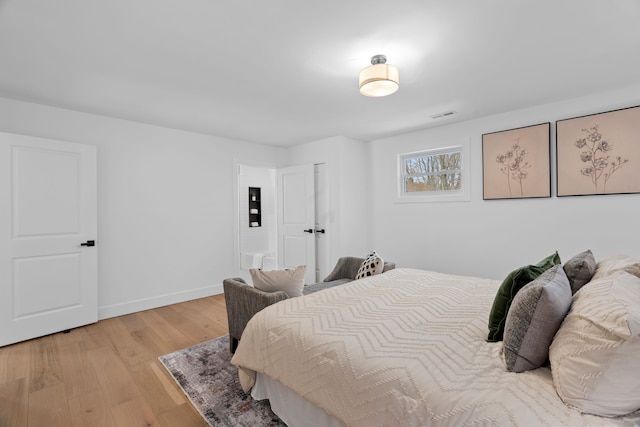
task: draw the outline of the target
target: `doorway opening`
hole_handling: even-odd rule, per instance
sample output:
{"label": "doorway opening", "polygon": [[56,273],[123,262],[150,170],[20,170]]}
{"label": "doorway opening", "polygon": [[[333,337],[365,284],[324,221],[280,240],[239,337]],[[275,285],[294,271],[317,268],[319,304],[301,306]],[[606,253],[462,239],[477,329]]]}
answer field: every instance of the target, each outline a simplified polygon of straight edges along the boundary
{"label": "doorway opening", "polygon": [[[238,165],[237,194],[238,217],[237,221],[238,275],[250,283],[249,268],[261,268],[265,270],[288,268],[283,252],[283,235],[282,216],[295,215],[299,208],[294,206],[283,206],[283,195],[279,183],[278,175],[289,168],[280,169],[256,166]],[[311,236],[312,242],[309,256],[314,258],[303,262],[314,267],[306,279],[307,283],[318,282],[328,275],[332,268],[329,254],[331,230],[327,228],[329,221],[329,190],[326,164],[312,165],[311,179],[313,183],[311,193],[314,208],[311,221],[304,227],[300,226],[298,231],[308,232],[302,236]]]}

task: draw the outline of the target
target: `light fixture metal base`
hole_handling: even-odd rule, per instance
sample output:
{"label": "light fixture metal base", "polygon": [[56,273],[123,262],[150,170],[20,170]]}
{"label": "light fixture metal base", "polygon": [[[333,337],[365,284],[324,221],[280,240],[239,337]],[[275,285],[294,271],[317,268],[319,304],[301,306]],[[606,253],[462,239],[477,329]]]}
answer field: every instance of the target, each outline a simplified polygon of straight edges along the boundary
{"label": "light fixture metal base", "polygon": [[387,60],[386,56],[381,54],[376,55],[372,56],[371,60],[371,64],[373,65],[378,64],[385,64]]}

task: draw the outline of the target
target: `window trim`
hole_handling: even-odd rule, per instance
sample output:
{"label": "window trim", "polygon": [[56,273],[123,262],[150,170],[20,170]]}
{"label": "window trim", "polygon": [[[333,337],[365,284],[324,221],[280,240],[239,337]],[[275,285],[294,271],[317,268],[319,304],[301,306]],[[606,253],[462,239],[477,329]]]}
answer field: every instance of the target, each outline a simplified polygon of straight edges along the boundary
{"label": "window trim", "polygon": [[[404,203],[427,202],[443,202],[466,201],[470,201],[470,167],[469,140],[462,140],[450,145],[410,152],[397,154],[397,172],[396,176],[397,202]],[[423,192],[404,192],[404,160],[408,158],[430,156],[458,151],[462,152],[461,186],[461,190],[442,190]]]}

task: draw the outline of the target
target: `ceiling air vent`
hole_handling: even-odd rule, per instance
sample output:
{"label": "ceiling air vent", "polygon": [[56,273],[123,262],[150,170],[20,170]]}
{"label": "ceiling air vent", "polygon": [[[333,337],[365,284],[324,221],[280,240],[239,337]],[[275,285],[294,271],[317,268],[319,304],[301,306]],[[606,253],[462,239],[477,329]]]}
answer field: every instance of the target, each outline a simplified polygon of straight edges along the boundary
{"label": "ceiling air vent", "polygon": [[447,111],[445,112],[440,113],[430,116],[433,120],[438,119],[451,116],[457,113],[454,111]]}

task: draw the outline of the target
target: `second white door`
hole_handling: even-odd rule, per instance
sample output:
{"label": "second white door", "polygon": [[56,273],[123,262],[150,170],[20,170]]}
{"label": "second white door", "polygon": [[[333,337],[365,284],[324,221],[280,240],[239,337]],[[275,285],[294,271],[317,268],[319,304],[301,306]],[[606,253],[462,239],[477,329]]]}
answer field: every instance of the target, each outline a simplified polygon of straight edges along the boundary
{"label": "second white door", "polygon": [[305,283],[310,284],[316,282],[315,250],[315,205],[314,166],[310,164],[279,169],[277,174],[278,196],[278,248],[280,265],[284,268],[294,268],[300,265],[306,265]]}

